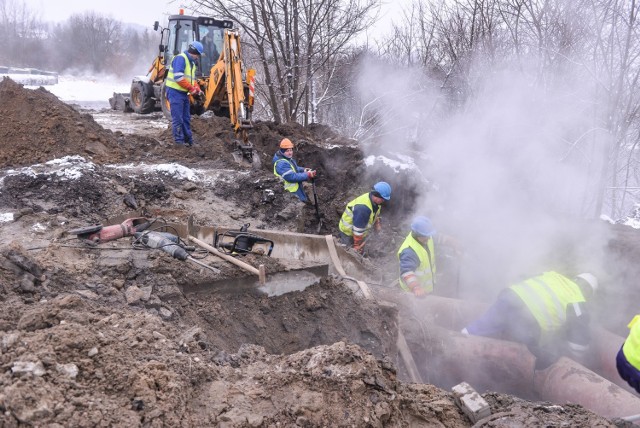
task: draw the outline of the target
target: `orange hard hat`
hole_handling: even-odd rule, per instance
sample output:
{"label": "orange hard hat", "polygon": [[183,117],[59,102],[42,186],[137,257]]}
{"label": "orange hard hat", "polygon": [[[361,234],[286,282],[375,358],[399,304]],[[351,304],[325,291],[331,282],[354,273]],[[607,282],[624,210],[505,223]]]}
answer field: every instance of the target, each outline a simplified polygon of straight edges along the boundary
{"label": "orange hard hat", "polygon": [[280,143],[280,147],[281,149],[285,149],[294,148],[294,146],[292,142],[287,138],[283,138]]}

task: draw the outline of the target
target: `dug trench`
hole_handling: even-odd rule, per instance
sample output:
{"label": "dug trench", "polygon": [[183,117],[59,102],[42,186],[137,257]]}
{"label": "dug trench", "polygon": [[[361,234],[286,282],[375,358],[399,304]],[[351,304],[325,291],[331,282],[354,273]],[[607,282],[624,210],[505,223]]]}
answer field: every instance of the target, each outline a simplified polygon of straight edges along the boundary
{"label": "dug trench", "polygon": [[[101,112],[87,112],[65,104],[44,89],[29,90],[5,78],[0,84],[0,164],[3,178],[0,193],[0,212],[11,213],[11,221],[2,222],[0,344],[0,425],[9,426],[425,426],[472,427],[450,392],[428,383],[412,383],[398,358],[397,339],[401,323],[420,365],[427,364],[429,352],[421,353],[424,324],[408,322],[405,303],[389,285],[395,279],[394,252],[403,237],[402,202],[385,211],[383,237],[361,264],[376,299],[364,299],[352,282],[329,275],[298,291],[272,296],[251,287],[217,287],[224,282],[254,281],[242,269],[210,255],[202,260],[220,270],[219,274],[173,258],[161,251],[135,249],[128,237],[98,245],[87,245],[68,232],[72,229],[141,214],[169,222],[186,223],[190,215],[197,225],[236,228],[248,223],[255,232],[268,229],[295,232],[301,224],[305,232],[314,234],[318,223],[312,207],[299,207],[305,220],[299,223],[271,170],[271,158],[279,140],[285,136],[299,143],[296,156],[301,165],[317,168],[319,196],[327,234],[335,233],[339,217],[348,199],[367,190],[373,180],[385,179],[398,189],[399,200],[409,201],[417,190],[399,185],[411,180],[385,171],[368,172],[357,144],[325,128],[257,122],[251,138],[262,165],[258,171],[239,165],[234,158],[226,119],[211,117],[194,118],[195,147],[174,148],[168,126],[158,131],[134,132],[109,131],[93,120]],[[614,426],[613,422],[576,405],[532,402],[508,394],[480,391],[500,419],[485,419],[486,426]],[[296,263],[252,253],[242,259],[253,266],[265,265],[269,273],[287,271]],[[624,257],[633,240],[611,247]],[[140,117],[122,115],[122,121],[140,121]]]}

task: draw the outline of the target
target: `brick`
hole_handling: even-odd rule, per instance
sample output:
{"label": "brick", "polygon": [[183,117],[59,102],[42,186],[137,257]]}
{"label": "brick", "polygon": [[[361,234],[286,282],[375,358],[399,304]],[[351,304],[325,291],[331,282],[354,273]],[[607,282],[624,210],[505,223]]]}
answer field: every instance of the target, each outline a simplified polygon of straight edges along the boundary
{"label": "brick", "polygon": [[472,423],[475,423],[491,414],[490,406],[468,383],[463,382],[451,388],[454,396],[454,400],[457,406],[462,410]]}

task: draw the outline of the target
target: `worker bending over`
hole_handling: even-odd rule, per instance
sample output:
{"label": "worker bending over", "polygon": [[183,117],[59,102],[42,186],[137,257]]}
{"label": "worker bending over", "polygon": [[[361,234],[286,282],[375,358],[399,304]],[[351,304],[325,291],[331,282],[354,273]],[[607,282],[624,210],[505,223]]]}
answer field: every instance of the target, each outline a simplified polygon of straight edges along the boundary
{"label": "worker bending over", "polygon": [[583,364],[591,338],[589,326],[590,317],[585,303],[592,297],[598,286],[598,282],[595,276],[589,273],[579,274],[572,280],[554,271],[550,271],[511,286],[500,293],[495,303],[488,309],[486,313],[463,329],[462,333],[466,334],[491,337],[524,343],[536,357],[536,369],[542,369],[553,363],[560,356],[565,354]]}
{"label": "worker bending over", "polygon": [[391,199],[391,186],[385,182],[377,182],[371,191],[359,196],[348,203],[339,222],[339,232],[341,244],[351,247],[359,253],[363,253],[364,249],[365,241],[372,228],[379,232],[381,230],[380,215],[382,205]]}
{"label": "worker bending over", "polygon": [[618,372],[622,379],[625,381],[640,394],[640,315],[636,315],[628,325],[630,331],[628,336],[618,353],[616,359],[616,364]]}
{"label": "worker bending over", "polygon": [[287,138],[283,138],[280,143],[280,148],[274,155],[272,162],[274,167],[273,173],[283,181],[285,190],[292,193],[296,196],[303,202],[308,203],[309,199],[301,183],[313,180],[316,176],[316,171],[309,168],[299,167],[294,159],[292,158],[294,146],[292,142]]}

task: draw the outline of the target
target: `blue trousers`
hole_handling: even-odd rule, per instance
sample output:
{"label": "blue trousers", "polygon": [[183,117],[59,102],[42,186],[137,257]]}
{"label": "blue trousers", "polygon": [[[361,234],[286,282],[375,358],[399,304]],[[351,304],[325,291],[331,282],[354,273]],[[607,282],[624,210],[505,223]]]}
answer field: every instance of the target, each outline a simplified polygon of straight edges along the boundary
{"label": "blue trousers", "polygon": [[478,319],[469,324],[466,328],[471,335],[490,337],[522,343],[526,345],[531,349],[537,346],[540,335],[540,328],[537,322],[521,299],[511,289],[504,289],[498,296],[494,304]]}
{"label": "blue trousers", "polygon": [[616,364],[618,372],[622,379],[626,381],[633,388],[640,394],[640,371],[631,365],[626,358],[621,347],[617,355],[616,360]]}
{"label": "blue trousers", "polygon": [[167,97],[169,101],[172,120],[172,131],[175,143],[180,144],[192,144],[192,134],[190,122],[190,104],[188,94],[187,92],[179,91],[172,88],[167,88],[166,90]]}

